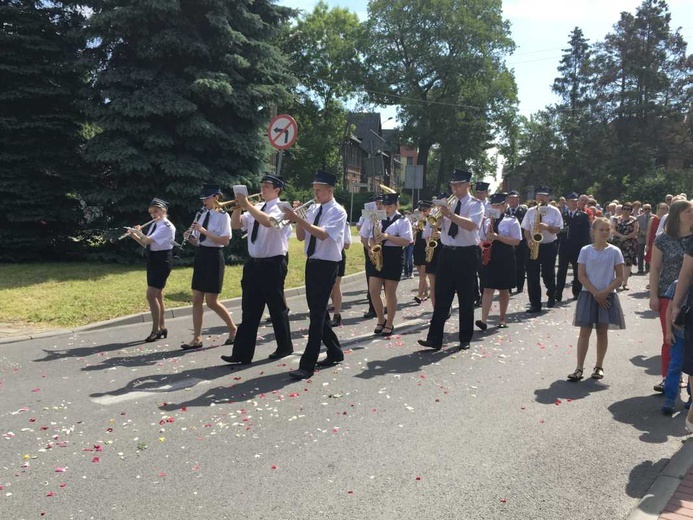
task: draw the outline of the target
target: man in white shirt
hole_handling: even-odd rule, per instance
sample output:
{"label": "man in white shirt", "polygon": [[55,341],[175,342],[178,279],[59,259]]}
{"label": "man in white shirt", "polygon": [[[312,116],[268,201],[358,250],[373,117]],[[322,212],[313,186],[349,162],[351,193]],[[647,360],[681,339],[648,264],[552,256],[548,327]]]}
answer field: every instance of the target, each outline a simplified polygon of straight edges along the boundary
{"label": "man in white shirt", "polygon": [[439,259],[435,289],[435,305],[426,340],[417,340],[420,345],[440,351],[443,344],[443,331],[455,294],[457,294],[459,305],[459,334],[460,350],[469,349],[474,329],[475,280],[479,258],[479,230],[485,213],[484,204],[469,193],[470,171],[455,170],[449,182],[452,191],[457,200],[453,208],[441,206],[443,221],[440,237],[442,250]]}
{"label": "man in white shirt", "polygon": [[531,253],[534,244],[533,235],[535,219],[540,217],[539,230],[543,238],[539,246],[539,253],[536,259],[528,258],[526,267],[527,273],[527,286],[530,305],[528,312],[535,313],[541,311],[541,277],[547,290],[548,298],[547,306],[551,308],[555,305],[556,285],[556,275],[555,268],[558,249],[557,235],[563,227],[563,219],[558,208],[549,204],[550,188],[542,186],[538,186],[535,191],[537,203],[541,206],[534,206],[528,210],[521,225]]}
{"label": "man in white shirt", "polygon": [[276,225],[284,220],[284,214],[278,204],[280,194],[285,185],[284,179],[267,173],[261,180],[261,196],[264,202],[253,206],[243,194],[236,194],[237,205],[232,214],[231,223],[232,229],[240,229],[247,233],[247,241],[250,257],[244,266],[241,283],[242,291],[242,322],[238,327],[231,356],[221,355],[221,359],[229,363],[248,364],[252,361],[256,345],[258,328],[265,305],[268,307],[274,331],[277,346],[275,351],[269,355],[269,359],[280,359],[293,353],[287,306],[284,295],[284,284],[288,269],[287,264],[288,242],[291,229],[289,225],[281,226]]}
{"label": "man in white shirt", "polygon": [[[287,219],[296,223],[296,235],[299,241],[306,241],[305,251],[307,256],[305,272],[305,287],[310,319],[308,341],[298,369],[289,373],[294,379],[304,379],[312,377],[315,367],[328,367],[343,361],[344,357],[339,341],[332,328],[327,310],[330,295],[336,279],[344,243],[346,212],[334,199],[334,188],[336,184],[336,177],[332,174],[322,171],[315,171],[313,188],[316,204],[303,219],[291,209],[285,208],[284,212]],[[321,342],[325,344],[327,351],[327,357],[318,363]]]}

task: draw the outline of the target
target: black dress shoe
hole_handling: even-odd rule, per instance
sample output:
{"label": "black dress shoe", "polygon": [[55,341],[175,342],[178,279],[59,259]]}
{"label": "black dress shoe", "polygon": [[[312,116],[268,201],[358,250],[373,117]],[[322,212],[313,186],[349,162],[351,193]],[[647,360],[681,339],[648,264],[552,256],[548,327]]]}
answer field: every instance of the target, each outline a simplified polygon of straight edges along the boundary
{"label": "black dress shoe", "polygon": [[184,344],[181,345],[181,349],[186,350],[190,350],[199,349],[203,347],[203,343],[201,341],[200,343],[196,343]]}
{"label": "black dress shoe", "polygon": [[466,350],[470,349],[470,342],[460,342],[459,349],[462,350]]}
{"label": "black dress shoe", "polygon": [[541,306],[532,306],[525,312],[532,313],[540,313],[542,309],[541,310]]}
{"label": "black dress shoe", "polygon": [[317,367],[324,368],[331,367],[339,364],[344,361],[343,360],[343,359],[338,360],[327,358],[317,362],[316,365]]}
{"label": "black dress shoe", "polygon": [[475,324],[480,330],[485,331],[486,331],[488,327],[486,323],[480,320],[476,320]]}
{"label": "black dress shoe", "polygon": [[547,306],[548,308],[552,308],[554,307],[556,303],[556,299],[554,298],[549,298],[548,303],[547,301]]}
{"label": "black dress shoe", "polygon": [[246,365],[251,363],[250,361],[242,360],[232,355],[220,355],[221,359],[226,362],[229,363],[242,365]]}
{"label": "black dress shoe", "polygon": [[290,350],[286,351],[275,351],[268,356],[268,359],[274,360],[283,358],[293,354],[293,350]]}
{"label": "black dress shoe", "polygon": [[311,371],[304,369],[300,369],[289,372],[289,375],[293,378],[298,380],[307,379],[313,376],[313,371]]}
{"label": "black dress shoe", "polygon": [[330,326],[333,327],[337,327],[341,325],[341,314],[337,313],[338,314],[334,314],[333,318],[330,322]]}
{"label": "black dress shoe", "polygon": [[558,294],[558,292],[555,296],[555,301],[558,302],[562,302],[563,300],[562,294]]}
{"label": "black dress shoe", "polygon": [[442,345],[435,345],[431,342],[427,340],[423,340],[419,339],[418,341],[417,339],[418,344],[424,347],[430,348],[437,351],[442,349]]}
{"label": "black dress shoe", "polygon": [[371,319],[376,317],[378,315],[373,311],[369,311],[366,313],[364,313],[363,318],[366,319]]}

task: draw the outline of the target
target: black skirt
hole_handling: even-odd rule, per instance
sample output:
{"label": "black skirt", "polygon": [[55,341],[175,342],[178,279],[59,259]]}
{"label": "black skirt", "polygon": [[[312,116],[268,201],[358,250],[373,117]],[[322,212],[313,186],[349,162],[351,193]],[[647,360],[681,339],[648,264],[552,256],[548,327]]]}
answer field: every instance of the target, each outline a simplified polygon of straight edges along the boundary
{"label": "black skirt", "polygon": [[517,283],[516,276],[516,264],[514,247],[500,242],[494,242],[492,246],[490,262],[486,265],[480,264],[480,270],[482,285],[483,288],[503,290],[507,290],[515,287]]}
{"label": "black skirt", "polygon": [[417,233],[418,237],[415,241],[413,253],[413,262],[415,266],[420,266],[425,265],[425,249],[427,242],[425,239],[421,238],[420,233]]}
{"label": "black skirt", "polygon": [[401,247],[389,246],[391,247],[382,247],[383,261],[383,267],[381,271],[377,271],[372,263],[368,262],[366,266],[368,276],[389,280],[400,281],[401,279],[404,262],[403,248]]}
{"label": "black skirt", "polygon": [[147,286],[159,289],[164,289],[172,268],[173,258],[172,250],[158,251],[151,251],[147,250]]}
{"label": "black skirt", "polygon": [[223,283],[225,263],[223,253],[223,248],[209,247],[201,246],[197,248],[194,262],[194,266],[192,282],[192,289],[200,292],[207,293],[220,294]]}
{"label": "black skirt", "polygon": [[442,243],[439,241],[437,241],[437,246],[434,251],[432,258],[430,262],[426,263],[426,274],[436,274],[439,261],[440,254],[442,247]]}

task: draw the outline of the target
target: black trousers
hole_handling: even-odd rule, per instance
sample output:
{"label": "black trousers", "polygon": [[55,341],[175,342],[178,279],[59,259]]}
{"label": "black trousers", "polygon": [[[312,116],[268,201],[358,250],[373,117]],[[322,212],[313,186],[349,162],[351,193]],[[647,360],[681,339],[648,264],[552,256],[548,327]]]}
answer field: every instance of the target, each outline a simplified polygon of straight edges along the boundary
{"label": "black trousers", "polygon": [[539,254],[536,260],[529,259],[529,247],[527,257],[527,285],[529,298],[531,306],[537,308],[541,308],[541,291],[540,276],[543,281],[550,299],[554,297],[556,292],[556,276],[555,269],[557,253],[557,242],[553,242],[549,244],[540,244],[539,249]]}
{"label": "black trousers", "polygon": [[305,287],[310,319],[308,341],[300,361],[299,368],[313,372],[320,353],[321,342],[327,347],[327,358],[334,360],[342,360],[344,356],[338,339],[331,326],[327,308],[329,299],[337,274],[339,262],[308,259],[305,269]]}
{"label": "black trousers", "polygon": [[256,345],[257,333],[264,309],[266,304],[271,318],[277,345],[277,351],[284,352],[293,350],[289,323],[288,310],[285,299],[284,290],[284,285],[287,272],[287,261],[286,256],[278,256],[265,259],[249,259],[244,266],[241,283],[242,289],[242,321],[239,325],[235,339],[232,353],[234,357],[244,361],[252,361]]}
{"label": "black trousers", "polygon": [[368,274],[369,270],[370,259],[369,254],[369,249],[364,246],[365,269],[367,285],[366,291],[369,307],[369,312],[375,314],[375,310],[373,306],[371,297],[369,289],[370,285],[369,284],[369,278],[370,278]]}
{"label": "black trousers", "polygon": [[645,265],[645,250],[646,244],[642,243],[642,244],[638,243],[636,249],[637,262],[638,268],[638,272],[643,272]]}
{"label": "black trousers", "polygon": [[478,246],[450,249],[440,244],[441,250],[436,278],[435,291],[435,306],[428,332],[427,340],[434,345],[442,345],[444,328],[455,294],[457,294],[459,305],[459,342],[470,342],[473,336],[474,318],[475,285],[478,259]]}
{"label": "black trousers", "polygon": [[523,239],[515,248],[516,272],[516,289],[519,293],[524,289],[526,268],[526,263],[528,252],[527,242]]}
{"label": "black trousers", "polygon": [[579,250],[572,249],[566,251],[559,249],[558,260],[558,267],[556,281],[556,299],[561,298],[565,286],[567,275],[568,266],[570,265],[573,271],[572,292],[573,297],[577,298],[582,289],[582,285],[578,279],[578,265],[577,261],[579,256]]}

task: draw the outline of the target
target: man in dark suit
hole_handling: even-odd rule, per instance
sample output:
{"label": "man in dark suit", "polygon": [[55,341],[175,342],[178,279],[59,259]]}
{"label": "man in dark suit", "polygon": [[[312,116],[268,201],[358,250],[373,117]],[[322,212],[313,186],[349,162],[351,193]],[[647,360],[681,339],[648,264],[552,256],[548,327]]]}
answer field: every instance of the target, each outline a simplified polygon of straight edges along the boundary
{"label": "man in dark suit", "polygon": [[583,287],[578,279],[578,266],[577,262],[580,250],[591,242],[591,228],[589,216],[584,210],[584,201],[579,208],[577,192],[566,195],[567,207],[563,215],[564,224],[559,245],[559,258],[555,298],[558,302],[562,301],[567,275],[568,265],[572,266],[573,271],[572,294],[576,300]]}
{"label": "man in dark suit", "polygon": [[[524,235],[519,245],[515,247],[516,269],[516,284],[515,293],[522,293],[524,288],[526,267],[527,245]],[[527,209],[519,204],[520,200],[519,192],[513,190],[508,193],[507,199],[508,207],[506,210],[506,214],[513,216],[521,223],[526,213]]]}

